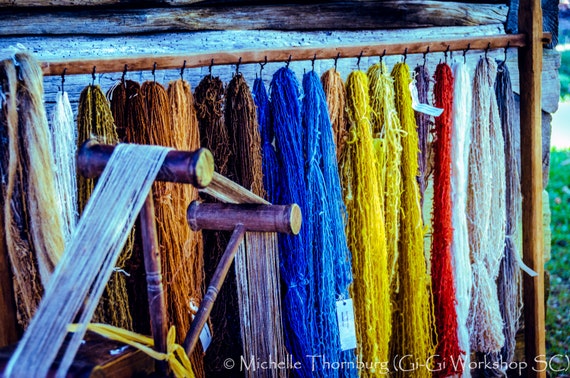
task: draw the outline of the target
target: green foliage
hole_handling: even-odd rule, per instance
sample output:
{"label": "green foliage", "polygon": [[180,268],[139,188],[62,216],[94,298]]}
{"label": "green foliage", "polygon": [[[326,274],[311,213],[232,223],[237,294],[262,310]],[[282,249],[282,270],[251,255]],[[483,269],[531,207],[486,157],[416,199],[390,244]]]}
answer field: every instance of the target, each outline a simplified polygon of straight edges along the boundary
{"label": "green foliage", "polygon": [[[551,211],[552,246],[551,259],[546,265],[546,269],[550,272],[550,293],[546,321],[547,337],[547,354],[551,356],[558,354],[570,355],[570,173],[570,149],[551,149],[550,174],[548,188]],[[566,56],[570,61],[570,55]]]}

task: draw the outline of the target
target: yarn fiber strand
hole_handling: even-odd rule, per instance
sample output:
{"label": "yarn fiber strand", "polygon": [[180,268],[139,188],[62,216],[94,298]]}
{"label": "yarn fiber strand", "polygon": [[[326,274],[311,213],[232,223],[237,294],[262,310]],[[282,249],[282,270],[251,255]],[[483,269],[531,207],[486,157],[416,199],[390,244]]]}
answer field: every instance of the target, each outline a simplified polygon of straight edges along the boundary
{"label": "yarn fiber strand", "polygon": [[58,92],[56,95],[56,103],[52,114],[50,126],[50,139],[56,174],[55,177],[56,191],[58,196],[58,202],[61,213],[62,223],[65,242],[69,240],[77,222],[78,217],[77,202],[76,159],[77,132],[75,126],[73,113],[67,92]]}
{"label": "yarn fiber strand", "polygon": [[453,78],[451,68],[445,63],[439,63],[435,72],[434,94],[436,107],[443,109],[443,114],[435,118],[435,139],[433,144],[434,158],[434,191],[435,195],[433,201],[433,227],[431,249],[431,272],[435,319],[436,321],[437,341],[435,365],[443,367],[433,372],[435,377],[445,377],[462,373],[462,364],[456,364],[460,356],[457,328],[457,315],[455,307],[455,282],[452,264],[451,247],[453,234],[452,215],[451,170],[452,166],[451,155],[452,120],[453,114]]}
{"label": "yarn fiber strand", "polygon": [[[204,359],[206,374],[228,374],[223,364],[225,358],[231,358],[237,361],[243,353],[239,308],[238,289],[235,266],[234,262],[219,293],[210,317],[214,335]],[[225,96],[224,85],[220,78],[209,75],[203,78],[196,88],[194,94],[201,141],[201,146],[207,148],[213,153],[216,170],[219,174],[235,179],[235,175],[230,170],[230,164],[234,159],[229,134],[224,117],[224,104]],[[210,281],[230,238],[230,233],[226,232],[203,230],[205,256],[204,257],[205,278],[206,282]],[[244,373],[235,368],[229,371],[237,376],[243,376]]]}
{"label": "yarn fiber strand", "polygon": [[[396,96],[396,108],[398,112],[403,133],[401,162],[402,188],[400,223],[400,235],[398,273],[400,282],[399,289],[395,302],[393,329],[392,357],[397,356],[411,355],[419,361],[429,361],[429,357],[433,356],[435,349],[432,337],[432,331],[435,327],[431,299],[431,283],[427,270],[423,247],[424,233],[420,201],[420,192],[417,178],[419,174],[418,159],[419,152],[418,143],[418,135],[409,86],[411,81],[409,67],[404,63],[397,63],[392,71]],[[414,371],[417,377],[426,377],[431,376],[431,371],[426,367]],[[407,376],[405,372],[399,370],[394,374],[399,377]]]}
{"label": "yarn fiber strand", "polygon": [[[421,203],[423,206],[424,194],[428,185],[428,179],[431,173],[432,168],[430,165],[430,154],[431,150],[430,145],[430,131],[433,124],[430,115],[420,112],[415,111],[415,116],[417,127],[420,154],[419,155],[419,171],[418,180],[421,199]],[[429,103],[429,98],[428,96],[431,78],[429,73],[425,65],[419,65],[414,69],[415,73],[416,86],[418,93],[418,98],[419,102],[425,104]]]}
{"label": "yarn fiber strand", "polygon": [[[269,361],[272,357],[280,361],[285,359],[282,327],[277,243],[277,235],[273,233],[246,233],[245,240],[236,256],[235,264],[240,314],[240,323],[244,358],[248,361],[256,360]],[[248,85],[243,76],[239,73],[232,78],[226,89],[225,120],[234,159],[228,163],[229,170],[233,172],[234,180],[260,197],[264,197],[261,145],[261,140],[255,104]],[[247,369],[246,376],[284,377],[286,372],[282,369],[271,367],[261,372]]]}
{"label": "yarn fiber strand", "polygon": [[469,243],[471,247],[471,256],[473,279],[472,299],[468,321],[470,332],[471,349],[480,352],[499,352],[505,341],[503,331],[503,322],[498,301],[496,280],[499,273],[501,260],[504,254],[506,213],[505,202],[505,158],[504,145],[496,98],[493,87],[496,75],[496,63],[489,58],[482,58],[478,63],[475,71],[474,82],[473,110],[471,144],[469,159],[468,213]]}
{"label": "yarn fiber strand", "polygon": [[[369,91],[368,79],[364,71],[354,71],[349,74],[346,83],[347,96],[348,130],[349,136],[340,165],[344,192],[344,198],[348,214],[347,241],[352,254],[352,262],[354,283],[352,289],[355,307],[355,316],[357,337],[359,342],[358,357],[359,361],[378,362],[389,360],[389,342],[391,334],[391,310],[389,280],[387,268],[387,254],[384,219],[378,182],[378,172],[370,122]],[[374,369],[366,369],[360,372],[365,376],[375,376],[378,372]]]}
{"label": "yarn fiber strand", "polygon": [[[312,275],[313,259],[311,246],[312,230],[305,224],[297,236],[279,234],[279,253],[281,276],[284,284],[282,302],[283,322],[285,342],[294,362],[301,362],[301,368],[292,372],[295,376],[308,377],[313,375],[311,359],[317,338],[314,301],[311,290],[315,279]],[[304,144],[301,111],[301,91],[294,72],[284,66],[274,73],[270,86],[271,108],[280,179],[277,183],[278,201],[283,204],[295,203],[299,205],[304,216],[310,214],[305,179],[305,162],[303,148]]]}
{"label": "yarn fiber strand", "polygon": [[466,211],[467,201],[468,166],[471,135],[472,81],[466,63],[460,62],[453,65],[454,84],[453,93],[453,122],[451,139],[451,159],[452,163],[451,176],[452,208],[452,216],[453,234],[451,246],[452,261],[455,280],[455,284],[458,342],[462,352],[463,368],[462,376],[466,378],[471,376],[469,367],[470,361],[470,349],[469,334],[467,323],[471,299],[472,281],[469,240],[467,225],[467,216]]}
{"label": "yarn fiber strand", "polygon": [[[506,364],[513,362],[516,344],[516,334],[519,327],[519,322],[521,315],[521,273],[518,263],[519,256],[516,243],[518,231],[518,226],[521,221],[521,194],[519,168],[520,159],[517,153],[520,147],[516,145],[517,138],[513,120],[514,114],[514,98],[509,71],[505,62],[498,62],[495,90],[505,146],[506,193],[506,234],[504,255],[501,261],[499,275],[497,281],[499,304],[504,323],[503,330],[505,341],[500,353],[492,353],[487,357],[492,361],[502,362]],[[506,369],[496,369],[496,375],[506,375]]]}
{"label": "yarn fiber strand", "polygon": [[379,190],[383,196],[382,203],[385,220],[388,270],[391,288],[391,296],[397,289],[397,268],[400,219],[400,200],[402,192],[400,167],[402,147],[401,142],[402,133],[397,111],[395,105],[395,97],[393,80],[385,64],[380,63],[370,67],[367,73],[370,87],[370,101],[372,112],[371,118],[375,142],[375,146],[378,163]]}
{"label": "yarn fiber strand", "polygon": [[[336,308],[337,299],[348,298],[348,286],[351,281],[350,253],[347,246],[342,215],[344,208],[342,200],[336,153],[324,90],[317,74],[312,70],[303,75],[303,123],[305,140],[307,196],[311,212],[304,216],[305,226],[313,228],[311,244],[313,257],[313,275],[315,279],[312,290],[315,301],[316,314],[315,318],[318,343],[313,353],[317,356],[323,356],[321,361],[315,360],[315,368],[320,369],[319,375],[327,377],[356,376],[356,369],[350,367],[350,363],[355,364],[354,350],[342,352]],[[335,371],[322,364],[322,360],[338,362],[342,366],[341,371]]]}
{"label": "yarn fiber strand", "polygon": [[336,69],[332,68],[322,73],[321,80],[327,101],[329,115],[333,130],[333,134],[336,147],[337,159],[339,159],[343,152],[348,135],[347,134],[346,95],[346,89],[339,72]]}
{"label": "yarn fiber strand", "polygon": [[[77,143],[81,144],[89,138],[95,138],[102,143],[109,144],[115,144],[119,142],[112,113],[108,102],[100,87],[96,85],[89,85],[83,89],[80,95],[78,107],[77,122],[78,138]],[[133,250],[134,236],[132,232],[117,263],[116,271],[111,277],[94,316],[95,320],[124,328],[130,330],[134,327],[129,305],[127,277],[123,272],[133,273],[130,268],[128,263],[132,256]],[[78,211],[82,212],[92,193],[97,179],[86,178],[81,175],[77,175],[78,201]]]}
{"label": "yarn fiber strand", "polygon": [[51,152],[47,117],[45,111],[43,97],[43,78],[40,65],[33,56],[24,51],[17,51],[11,57],[0,62],[0,80],[1,88],[0,105],[0,125],[2,137],[7,137],[7,149],[1,149],[2,162],[1,166],[4,226],[6,245],[14,276],[14,288],[18,310],[18,322],[25,328],[37,307],[45,285],[49,282],[53,270],[63,253],[65,241],[62,217],[58,207],[58,200],[54,170],[54,159]]}

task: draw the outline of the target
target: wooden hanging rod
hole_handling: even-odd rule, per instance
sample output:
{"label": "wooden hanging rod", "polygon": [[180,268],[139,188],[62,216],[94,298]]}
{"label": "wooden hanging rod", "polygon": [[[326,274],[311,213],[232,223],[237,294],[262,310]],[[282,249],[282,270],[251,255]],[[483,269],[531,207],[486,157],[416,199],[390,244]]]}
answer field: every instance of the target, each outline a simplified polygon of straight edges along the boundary
{"label": "wooden hanging rod", "polygon": [[[165,55],[147,55],[120,57],[101,57],[88,59],[66,60],[47,60],[42,62],[42,70],[44,75],[49,76],[62,75],[65,69],[65,75],[122,72],[126,69],[130,71],[147,71],[155,69],[175,69],[201,67],[216,65],[245,64],[269,62],[303,61],[317,59],[326,59],[397,55],[454,51],[495,49],[509,47],[525,47],[527,38],[525,34],[503,34],[484,36],[458,38],[445,41],[439,40],[429,40],[374,44],[361,44],[346,46],[320,46],[294,47],[260,50],[241,50],[187,54]],[[543,33],[542,43],[549,43],[551,39],[551,33]]]}

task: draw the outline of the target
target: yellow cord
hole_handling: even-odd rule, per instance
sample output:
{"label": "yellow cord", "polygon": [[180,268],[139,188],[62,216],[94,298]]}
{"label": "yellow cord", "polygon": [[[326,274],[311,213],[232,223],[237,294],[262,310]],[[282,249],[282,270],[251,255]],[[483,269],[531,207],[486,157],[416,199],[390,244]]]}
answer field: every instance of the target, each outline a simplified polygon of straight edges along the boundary
{"label": "yellow cord", "polygon": [[[91,323],[87,325],[87,330],[98,334],[109,339],[123,343],[138,349],[152,358],[161,361],[167,361],[176,378],[195,378],[194,374],[188,357],[183,347],[176,343],[176,333],[174,325],[171,327],[167,336],[167,353],[156,352],[153,348],[154,342],[152,338],[147,336],[141,335],[131,331],[105,324],[97,323]],[[80,327],[78,324],[71,324],[68,328],[69,332],[73,332]]]}

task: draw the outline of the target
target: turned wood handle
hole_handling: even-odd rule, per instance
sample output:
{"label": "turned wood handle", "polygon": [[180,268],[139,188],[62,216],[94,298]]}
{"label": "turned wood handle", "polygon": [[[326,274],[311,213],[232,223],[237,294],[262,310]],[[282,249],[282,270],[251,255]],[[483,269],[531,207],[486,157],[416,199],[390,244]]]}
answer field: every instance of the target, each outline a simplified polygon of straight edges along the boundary
{"label": "turned wood handle", "polygon": [[[208,186],[212,180],[214,172],[214,162],[213,157],[210,151],[204,148],[201,148],[195,151],[181,151],[173,150],[168,153],[162,166],[155,180],[191,184],[198,188],[204,188]],[[113,151],[115,146],[101,144],[91,138],[83,143],[78,152],[77,163],[79,173],[85,177],[90,178],[98,177],[102,172],[106,165]]]}
{"label": "turned wood handle", "polygon": [[202,203],[199,201],[193,201],[188,208],[187,215],[188,222],[192,230],[197,231],[203,229],[232,231],[238,223],[244,225],[246,231],[255,232],[278,232],[296,235],[300,231],[302,220],[302,215],[299,206],[295,204],[289,205],[234,204],[212,203]]}

